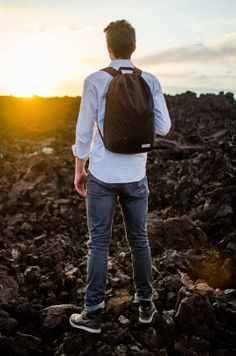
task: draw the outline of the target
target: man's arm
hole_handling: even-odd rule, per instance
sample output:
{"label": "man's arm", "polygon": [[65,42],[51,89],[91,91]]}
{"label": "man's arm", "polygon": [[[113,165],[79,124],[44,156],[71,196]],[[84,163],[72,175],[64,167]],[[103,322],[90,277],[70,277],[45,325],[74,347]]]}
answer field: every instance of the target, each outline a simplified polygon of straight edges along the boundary
{"label": "man's arm", "polygon": [[81,100],[80,109],[76,127],[76,141],[74,145],[72,145],[72,150],[75,157],[75,172],[74,183],[76,191],[85,199],[87,193],[86,189],[87,173],[85,167],[86,162],[89,156],[91,149],[91,144],[93,136],[94,126],[95,121],[97,117],[97,97],[95,88],[92,84],[90,80],[87,78],[84,83],[82,96]]}
{"label": "man's arm", "polygon": [[154,83],[154,96],[153,94],[154,101],[154,105],[155,125],[155,133],[156,133],[163,136],[167,134],[169,131],[171,127],[171,121],[169,115],[168,109],[166,105],[166,103],[162,90],[161,86],[159,81],[155,78],[156,79]]}
{"label": "man's arm", "polygon": [[87,193],[86,185],[87,181],[87,173],[85,169],[86,160],[83,160],[77,157],[75,159],[75,170],[74,185],[77,192],[84,198],[86,197]]}

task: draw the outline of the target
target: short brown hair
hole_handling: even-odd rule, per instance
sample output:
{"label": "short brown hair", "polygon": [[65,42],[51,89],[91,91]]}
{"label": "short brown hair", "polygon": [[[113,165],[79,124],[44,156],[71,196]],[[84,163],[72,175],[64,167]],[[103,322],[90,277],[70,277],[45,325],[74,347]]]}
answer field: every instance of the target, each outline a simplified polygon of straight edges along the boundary
{"label": "short brown hair", "polygon": [[136,37],[135,30],[127,20],[118,20],[114,22],[111,22],[104,30],[105,34],[106,32],[106,37],[107,43],[113,52],[116,58],[121,58],[125,59],[130,58],[131,54],[134,52],[136,45]]}

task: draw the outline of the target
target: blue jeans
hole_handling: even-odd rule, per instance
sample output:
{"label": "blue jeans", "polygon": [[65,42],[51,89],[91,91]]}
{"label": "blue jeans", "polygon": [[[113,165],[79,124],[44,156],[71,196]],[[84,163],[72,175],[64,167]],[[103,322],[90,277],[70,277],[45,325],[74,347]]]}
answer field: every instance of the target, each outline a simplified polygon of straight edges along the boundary
{"label": "blue jeans", "polygon": [[87,258],[87,284],[85,298],[85,307],[87,311],[93,311],[100,308],[104,308],[105,290],[107,278],[107,270],[108,250],[112,229],[112,225],[116,202],[118,196],[121,206],[132,257],[133,273],[133,277],[137,300],[152,300],[152,267],[150,247],[147,235],[147,223],[148,201],[149,190],[146,176],[139,181],[128,183],[106,183],[99,180],[89,173],[87,184],[87,197],[86,201],[89,236],[89,240],[88,245],[89,249]]}

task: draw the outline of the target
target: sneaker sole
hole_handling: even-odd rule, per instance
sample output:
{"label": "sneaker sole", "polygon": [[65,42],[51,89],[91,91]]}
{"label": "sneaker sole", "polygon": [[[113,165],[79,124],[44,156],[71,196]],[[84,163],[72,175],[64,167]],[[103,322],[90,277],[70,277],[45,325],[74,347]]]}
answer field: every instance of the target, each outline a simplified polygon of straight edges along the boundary
{"label": "sneaker sole", "polygon": [[101,328],[99,329],[95,329],[91,328],[81,325],[74,324],[72,320],[71,319],[70,317],[69,321],[70,325],[75,328],[84,330],[91,333],[101,333]]}
{"label": "sneaker sole", "polygon": [[142,317],[139,317],[139,322],[141,323],[148,324],[146,323],[151,323],[155,314],[157,313],[157,310],[154,310],[152,314],[149,319],[142,319]]}

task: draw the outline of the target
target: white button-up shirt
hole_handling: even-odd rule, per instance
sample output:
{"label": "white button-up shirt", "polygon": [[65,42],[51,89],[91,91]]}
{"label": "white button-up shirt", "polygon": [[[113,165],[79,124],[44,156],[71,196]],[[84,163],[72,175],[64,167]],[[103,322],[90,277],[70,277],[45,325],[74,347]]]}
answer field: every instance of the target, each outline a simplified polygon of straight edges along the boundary
{"label": "white button-up shirt", "polygon": [[[103,126],[105,111],[105,99],[110,81],[113,79],[111,75],[103,71],[98,71],[90,75],[85,79],[83,89],[78,119],[76,127],[76,140],[72,147],[73,154],[81,159],[85,160],[89,157],[89,170],[96,178],[104,182],[111,183],[126,183],[140,180],[144,177],[146,170],[147,153],[129,154],[120,154],[111,152],[106,149],[96,126],[99,125],[100,131],[103,132]],[[150,87],[154,101],[155,132],[160,135],[165,135],[169,132],[171,125],[169,114],[159,81],[154,75],[144,71],[142,75]],[[118,70],[121,67],[134,67],[134,65],[130,60],[124,59],[119,59],[111,61],[110,66]],[[126,70],[121,71],[126,73]]]}

